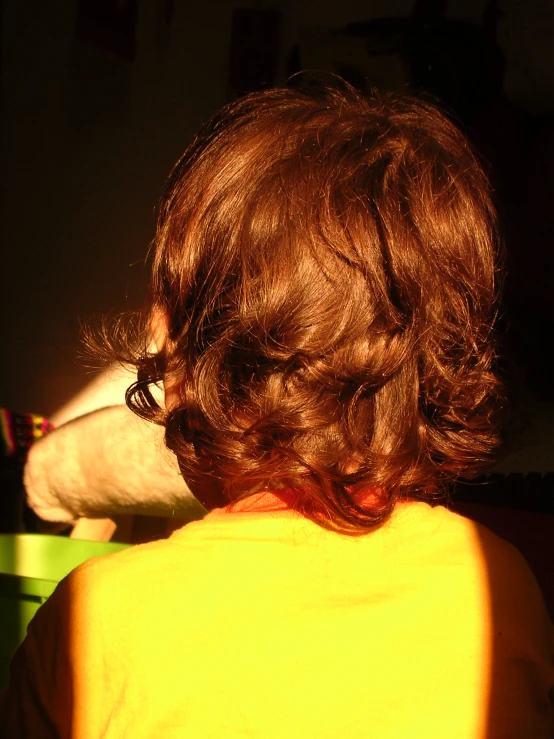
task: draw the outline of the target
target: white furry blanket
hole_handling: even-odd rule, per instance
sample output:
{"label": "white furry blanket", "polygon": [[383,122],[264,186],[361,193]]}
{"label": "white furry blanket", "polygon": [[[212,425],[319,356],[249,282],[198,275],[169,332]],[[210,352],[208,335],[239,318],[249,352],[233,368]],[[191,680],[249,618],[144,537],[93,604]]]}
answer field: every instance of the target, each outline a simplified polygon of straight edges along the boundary
{"label": "white furry blanket", "polygon": [[31,447],[25,470],[24,479],[29,504],[43,520],[70,523],[74,523],[79,517],[109,517],[122,514],[136,514],[173,517],[191,520],[203,516],[206,512],[193,496],[181,476],[174,455],[165,447],[162,428],[138,418],[122,404],[97,410],[66,423]]}

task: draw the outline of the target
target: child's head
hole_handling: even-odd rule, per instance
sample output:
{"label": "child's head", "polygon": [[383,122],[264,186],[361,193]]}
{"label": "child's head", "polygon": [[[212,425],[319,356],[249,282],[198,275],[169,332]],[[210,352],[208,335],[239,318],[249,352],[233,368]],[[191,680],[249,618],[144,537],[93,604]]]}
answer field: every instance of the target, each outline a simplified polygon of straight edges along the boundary
{"label": "child's head", "polygon": [[[140,381],[128,395],[141,414],[165,423],[167,444],[177,454],[185,479],[197,484],[215,484],[232,499],[261,485],[297,487],[329,513],[329,525],[361,531],[386,517],[398,496],[433,495],[447,479],[476,472],[490,458],[499,438],[494,414],[499,385],[490,368],[493,357],[490,338],[495,286],[496,224],[487,179],[461,132],[432,105],[407,96],[365,98],[352,91],[291,89],[254,93],[226,107],[202,129],[172,173],[161,211],[155,247],[151,292],[152,313],[168,332],[162,351],[138,361]],[[163,417],[145,390],[149,382],[162,380],[171,391],[168,413]],[[380,492],[366,508],[357,506],[355,492],[369,486]]]}

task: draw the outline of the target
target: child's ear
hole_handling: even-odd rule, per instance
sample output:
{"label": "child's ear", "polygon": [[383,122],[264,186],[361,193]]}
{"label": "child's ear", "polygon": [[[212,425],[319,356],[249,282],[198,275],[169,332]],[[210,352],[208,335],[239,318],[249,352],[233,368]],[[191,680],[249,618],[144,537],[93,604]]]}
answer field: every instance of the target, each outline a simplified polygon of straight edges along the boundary
{"label": "child's ear", "polygon": [[156,348],[157,352],[161,352],[165,345],[168,334],[168,322],[166,313],[160,308],[154,308],[152,314],[150,326],[152,335]]}
{"label": "child's ear", "polygon": [[[153,308],[150,326],[153,340],[158,353],[162,352],[166,346],[168,335],[168,321],[167,314],[160,308]],[[166,410],[178,405],[180,401],[179,385],[175,378],[169,378],[166,376],[163,380],[165,403]]]}

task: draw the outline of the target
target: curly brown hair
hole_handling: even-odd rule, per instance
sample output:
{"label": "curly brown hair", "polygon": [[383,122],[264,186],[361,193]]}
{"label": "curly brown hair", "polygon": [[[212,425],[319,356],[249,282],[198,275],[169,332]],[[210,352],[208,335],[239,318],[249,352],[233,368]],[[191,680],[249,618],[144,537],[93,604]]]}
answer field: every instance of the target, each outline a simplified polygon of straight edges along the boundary
{"label": "curly brown hair", "polygon": [[[194,489],[215,489],[231,502],[261,487],[296,489],[303,506],[321,524],[347,533],[363,533],[386,519],[399,497],[434,497],[452,479],[474,475],[490,460],[499,440],[500,384],[493,371],[492,321],[496,297],[497,224],[486,175],[462,132],[431,103],[408,95],[364,96],[350,89],[281,88],[252,94],[226,106],[202,128],[172,172],[161,210],[155,243],[149,309],[164,316],[168,335],[161,352],[135,352],[139,380],[128,390],[127,403],[137,414],[166,426],[166,444],[177,456],[184,477]],[[156,403],[148,387],[162,381],[176,390],[178,397],[166,411]]]}

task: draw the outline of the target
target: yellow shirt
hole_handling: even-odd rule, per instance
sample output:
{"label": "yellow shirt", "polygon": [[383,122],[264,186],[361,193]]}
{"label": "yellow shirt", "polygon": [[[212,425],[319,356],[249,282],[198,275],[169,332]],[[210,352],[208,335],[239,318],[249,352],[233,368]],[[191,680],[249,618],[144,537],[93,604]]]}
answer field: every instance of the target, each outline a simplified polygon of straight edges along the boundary
{"label": "yellow shirt", "polygon": [[66,578],[32,621],[27,638],[12,662],[12,684],[3,697],[0,725],[1,737],[75,737],[79,739],[226,738],[231,737],[425,739],[546,739],[552,736],[552,704],[548,697],[554,682],[551,626],[535,580],[519,552],[484,528],[446,510],[419,502],[398,505],[389,522],[365,536],[354,538],[326,531],[289,509],[282,509],[278,497],[261,493],[179,529],[169,538],[85,563]]}

